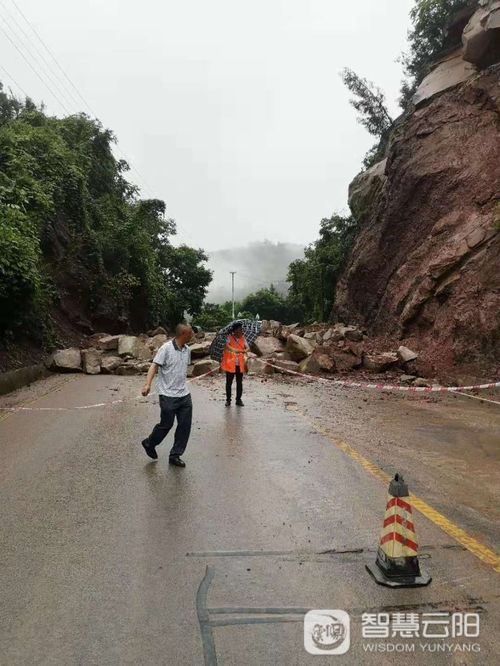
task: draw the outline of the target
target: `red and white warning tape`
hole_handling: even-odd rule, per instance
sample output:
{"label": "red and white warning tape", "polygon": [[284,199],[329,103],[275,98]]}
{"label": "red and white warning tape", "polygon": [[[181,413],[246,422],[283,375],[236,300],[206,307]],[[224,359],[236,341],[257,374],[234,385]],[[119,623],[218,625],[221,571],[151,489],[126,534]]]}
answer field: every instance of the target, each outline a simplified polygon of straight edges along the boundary
{"label": "red and white warning tape", "polygon": [[[331,379],[315,376],[279,366],[267,360],[258,358],[258,361],[275,369],[282,373],[287,373],[331,385],[374,390],[383,390],[400,391],[413,393],[456,392],[491,389],[500,388],[500,381],[474,385],[448,387],[437,385],[426,387],[403,386],[390,384],[380,383],[357,382],[346,380]],[[144,400],[144,396],[140,395],[132,398],[124,398],[87,405],[68,407],[26,407],[22,406],[12,407],[0,407],[0,411],[11,412],[38,411],[63,412],[109,407],[138,400]],[[189,379],[188,383],[198,380],[218,372],[219,368],[215,368],[197,377]],[[149,396],[157,395],[153,391]]]}
{"label": "red and white warning tape", "polygon": [[377,390],[394,390],[408,392],[454,392],[500,388],[500,381],[483,384],[449,387],[438,385],[426,387],[404,386],[381,383],[358,382],[346,380],[330,379],[323,377],[319,377],[303,373],[276,365],[267,360],[257,359],[262,363],[282,372],[287,373],[322,382],[339,386]]}
{"label": "red and white warning tape", "polygon": [[[140,395],[130,398],[125,398],[86,405],[67,407],[30,407],[26,406],[6,407],[0,407],[0,411],[7,412],[19,412],[32,411],[43,412],[47,411],[52,412],[62,412],[84,410],[114,406],[120,404],[142,400],[144,404],[153,404],[149,401],[146,401],[144,396]],[[218,371],[218,367],[203,374],[188,380],[188,383],[201,379]],[[150,392],[147,397],[157,395],[157,392]]]}

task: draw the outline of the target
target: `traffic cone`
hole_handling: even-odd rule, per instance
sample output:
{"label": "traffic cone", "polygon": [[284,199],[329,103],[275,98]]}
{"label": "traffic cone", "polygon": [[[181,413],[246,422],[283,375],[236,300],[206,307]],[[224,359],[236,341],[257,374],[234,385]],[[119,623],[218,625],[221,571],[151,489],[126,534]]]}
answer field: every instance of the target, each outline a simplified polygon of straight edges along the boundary
{"label": "traffic cone", "polygon": [[412,509],[408,500],[409,496],[408,487],[403,478],[400,474],[396,474],[394,479],[390,482],[388,500],[375,564],[366,565],[367,570],[375,579],[377,583],[390,587],[414,587],[428,585],[432,579],[430,575],[420,569],[417,554],[418,547],[415,529],[412,518]]}

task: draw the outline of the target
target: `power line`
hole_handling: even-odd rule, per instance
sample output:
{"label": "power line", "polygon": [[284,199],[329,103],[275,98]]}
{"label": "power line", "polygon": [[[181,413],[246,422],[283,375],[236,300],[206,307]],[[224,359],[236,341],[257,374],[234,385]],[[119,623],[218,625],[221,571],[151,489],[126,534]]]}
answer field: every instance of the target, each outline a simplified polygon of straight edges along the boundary
{"label": "power line", "polygon": [[64,77],[90,112],[90,114],[96,118],[99,116],[94,112],[77,87],[72,81],[60,64],[56,57],[49,48],[30,20],[28,19],[15,0],[11,0],[11,2],[26,23],[28,25],[35,36],[61,72]]}
{"label": "power line", "polygon": [[[12,20],[27,42],[23,42],[23,46],[29,54],[32,59],[35,60],[35,64],[39,64],[40,58],[47,68],[48,72],[50,72],[50,80],[59,93],[70,106],[75,104],[75,100],[74,96],[70,95],[58,79],[57,75],[34,40],[30,36],[16,18],[5,5],[3,0],[0,0],[0,4],[6,13],[8,18]],[[7,20],[4,15],[0,15],[4,22],[9,28],[18,40],[19,36]],[[36,54],[35,57],[30,49],[33,48]],[[49,78],[49,74],[46,73],[47,78]],[[76,104],[78,108],[78,101]],[[21,38],[19,41],[22,42]]]}
{"label": "power line", "polygon": [[64,105],[59,99],[50,86],[41,76],[24,54],[23,52],[11,38],[10,36],[0,24],[0,29],[18,52],[24,60],[46,88],[48,89],[51,94],[58,103],[64,110],[65,112],[69,114],[69,112]]}
{"label": "power line", "polygon": [[[66,81],[64,90],[68,91],[68,84],[75,91],[79,98],[86,108],[94,118],[98,118],[98,116],[78,88],[73,82],[60,63],[52,51],[48,46],[40,34],[29,19],[21,9],[15,0],[11,0],[11,2],[19,14],[28,26],[38,41],[40,43],[57,67]],[[137,168],[131,162],[116,142],[116,150],[128,164],[130,168],[137,176],[142,189],[154,199],[152,189],[145,178]],[[72,98],[77,100],[71,92]],[[43,58],[44,62],[47,63],[46,59]]]}
{"label": "power line", "polygon": [[26,98],[29,98],[29,96],[23,88],[16,80],[8,71],[4,66],[0,64],[0,68],[4,71],[8,78],[10,78],[13,83],[19,88]]}
{"label": "power line", "polygon": [[[22,19],[29,28],[39,43],[56,66],[63,78],[57,76],[48,61],[34,41],[30,42],[30,37],[15,17],[9,11],[4,4],[3,0],[0,0],[1,5],[28,41],[33,44],[34,49],[53,78],[49,78],[46,72],[43,73],[51,83],[55,83],[57,90],[63,93],[66,102],[71,99],[70,106],[75,102],[77,110],[79,104],[73,90],[93,118],[98,119],[98,115],[93,109],[79,89],[72,80],[33,24],[23,11],[15,0],[10,1]],[[135,174],[141,188],[150,198],[154,198],[153,189],[138,168],[134,166],[116,141],[115,146],[116,150],[129,166],[131,172]],[[43,80],[40,74],[32,65],[23,53],[0,25],[1,29],[35,74],[66,113],[71,114],[54,92],[49,84]],[[19,37],[6,20],[4,16],[1,17],[18,40]],[[195,244],[194,238],[183,228],[183,233]],[[16,83],[26,96],[28,96],[21,86]],[[29,55],[33,58],[32,54],[27,48]]]}

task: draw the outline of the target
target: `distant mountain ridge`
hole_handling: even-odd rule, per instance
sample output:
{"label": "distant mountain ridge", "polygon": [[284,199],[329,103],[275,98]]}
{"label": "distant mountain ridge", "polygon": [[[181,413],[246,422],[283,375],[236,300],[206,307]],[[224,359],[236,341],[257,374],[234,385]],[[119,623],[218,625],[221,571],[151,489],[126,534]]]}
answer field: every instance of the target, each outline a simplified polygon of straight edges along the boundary
{"label": "distant mountain ridge", "polygon": [[288,243],[274,243],[267,240],[247,244],[241,247],[217,250],[209,253],[208,267],[213,271],[213,280],[209,287],[209,291],[206,300],[215,303],[223,303],[231,298],[231,280],[230,271],[236,271],[235,282],[235,295],[237,300],[244,298],[248,294],[268,286],[272,283],[282,293],[286,293],[288,288],[286,280],[289,263],[304,256],[304,247],[298,244]]}

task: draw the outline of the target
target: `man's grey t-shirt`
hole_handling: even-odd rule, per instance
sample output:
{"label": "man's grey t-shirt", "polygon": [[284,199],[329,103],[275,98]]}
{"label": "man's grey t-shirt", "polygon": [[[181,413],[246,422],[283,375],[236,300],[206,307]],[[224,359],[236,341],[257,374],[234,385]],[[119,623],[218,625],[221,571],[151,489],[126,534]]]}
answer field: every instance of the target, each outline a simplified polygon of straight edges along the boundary
{"label": "man's grey t-shirt", "polygon": [[183,397],[190,394],[186,384],[187,372],[187,368],[191,361],[191,353],[189,348],[186,344],[181,350],[177,345],[174,338],[160,347],[153,360],[158,367],[157,384],[157,390],[160,395],[164,395],[168,397]]}

